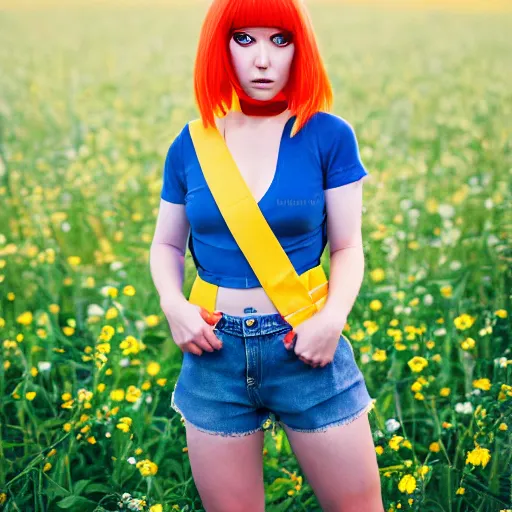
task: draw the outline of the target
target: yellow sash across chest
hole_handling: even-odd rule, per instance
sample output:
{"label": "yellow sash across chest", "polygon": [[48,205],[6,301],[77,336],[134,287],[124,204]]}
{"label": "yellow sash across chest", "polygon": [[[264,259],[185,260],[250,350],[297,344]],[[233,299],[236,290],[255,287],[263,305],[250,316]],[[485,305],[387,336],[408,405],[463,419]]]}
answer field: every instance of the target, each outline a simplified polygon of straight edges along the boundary
{"label": "yellow sash across chest", "polygon": [[[324,306],[328,291],[328,280],[321,264],[299,275],[267,222],[241,174],[222,136],[216,127],[204,128],[200,118],[189,123],[190,134],[205,180],[224,219],[237,244],[246,258],[264,290],[282,317],[294,327],[312,316]],[[212,313],[215,308],[218,286],[207,282],[197,275],[188,300]]]}

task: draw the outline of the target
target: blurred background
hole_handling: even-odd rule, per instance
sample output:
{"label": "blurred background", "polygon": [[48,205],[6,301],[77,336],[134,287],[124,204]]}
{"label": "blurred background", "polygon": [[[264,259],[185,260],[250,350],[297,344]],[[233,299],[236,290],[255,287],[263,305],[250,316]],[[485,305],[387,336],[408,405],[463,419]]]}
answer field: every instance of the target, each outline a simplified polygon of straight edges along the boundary
{"label": "blurred background", "polygon": [[[182,418],[170,408],[170,397],[181,366],[181,352],[173,342],[149,270],[149,251],[159,204],[164,159],[170,143],[188,121],[198,117],[192,93],[192,72],[199,31],[208,1],[53,1],[31,2],[0,1],[0,415],[0,508],[11,511],[202,511],[191,473]],[[370,173],[365,185],[363,222],[366,264],[364,284],[343,332],[350,339],[376,405],[370,413],[386,511],[496,512],[511,509],[512,364],[510,329],[511,290],[512,58],[512,3],[503,1],[455,1],[347,2],[306,0],[335,93],[333,112],[349,121],[357,133],[363,162]],[[280,426],[271,423],[265,432],[264,469],[268,512],[321,510]],[[187,253],[184,293],[188,295],[196,271]],[[328,254],[322,260],[328,272]]]}

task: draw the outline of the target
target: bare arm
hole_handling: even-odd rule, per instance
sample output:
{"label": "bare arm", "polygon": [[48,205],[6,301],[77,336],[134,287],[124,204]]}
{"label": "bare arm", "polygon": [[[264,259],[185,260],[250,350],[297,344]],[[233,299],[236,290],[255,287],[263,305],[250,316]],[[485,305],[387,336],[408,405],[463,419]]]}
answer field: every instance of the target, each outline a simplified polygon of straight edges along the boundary
{"label": "bare arm", "polygon": [[364,274],[364,258],[361,229],[362,219],[362,201],[363,179],[325,191],[327,216],[327,233],[330,251],[330,270],[328,298],[322,310],[323,314],[329,316],[332,322],[342,330],[359,292]]}
{"label": "bare arm", "polygon": [[161,199],[154,237],[150,249],[150,268],[152,277],[160,297],[160,304],[162,308],[172,308],[182,305],[186,300],[182,291],[184,276],[184,265],[187,242],[190,230],[189,223],[185,213],[185,206],[181,204],[175,204]]}

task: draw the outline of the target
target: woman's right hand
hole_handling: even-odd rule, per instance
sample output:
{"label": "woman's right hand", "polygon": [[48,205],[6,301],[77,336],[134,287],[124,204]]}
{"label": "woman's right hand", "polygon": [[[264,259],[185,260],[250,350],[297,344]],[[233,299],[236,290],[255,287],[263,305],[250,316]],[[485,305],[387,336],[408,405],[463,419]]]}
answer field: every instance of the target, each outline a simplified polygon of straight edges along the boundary
{"label": "woman's right hand", "polygon": [[213,350],[222,348],[222,343],[213,332],[213,327],[203,319],[204,312],[201,307],[184,300],[179,306],[180,307],[161,305],[163,311],[168,321],[173,339],[182,352],[190,352],[197,355],[202,355],[203,351],[213,352]]}

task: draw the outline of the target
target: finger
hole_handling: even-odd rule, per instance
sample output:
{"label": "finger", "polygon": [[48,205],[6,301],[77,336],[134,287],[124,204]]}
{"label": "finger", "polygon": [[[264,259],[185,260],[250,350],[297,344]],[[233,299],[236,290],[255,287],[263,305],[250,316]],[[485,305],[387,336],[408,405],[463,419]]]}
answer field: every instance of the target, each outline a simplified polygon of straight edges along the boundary
{"label": "finger", "polygon": [[213,352],[215,349],[209,342],[204,335],[201,335],[198,339],[194,340],[195,344],[199,346],[202,349],[209,352]]}
{"label": "finger", "polygon": [[196,355],[201,356],[203,352],[203,350],[199,348],[196,344],[190,342],[185,344],[184,344],[183,348],[184,346],[183,352],[189,352]]}
{"label": "finger", "polygon": [[208,330],[204,335],[204,336],[209,344],[215,349],[219,350],[223,347],[223,343],[222,342],[216,335],[213,330]]}

